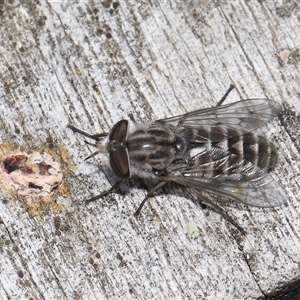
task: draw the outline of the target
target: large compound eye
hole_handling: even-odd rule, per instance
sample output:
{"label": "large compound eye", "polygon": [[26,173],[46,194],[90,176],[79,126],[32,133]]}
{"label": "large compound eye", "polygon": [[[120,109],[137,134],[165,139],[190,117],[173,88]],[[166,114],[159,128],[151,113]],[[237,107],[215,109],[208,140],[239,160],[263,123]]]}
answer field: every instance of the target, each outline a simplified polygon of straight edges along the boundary
{"label": "large compound eye", "polygon": [[119,142],[127,140],[127,136],[128,122],[127,120],[122,120],[118,122],[113,126],[113,127],[110,133],[109,137],[109,141],[114,141],[112,140],[121,141]]}
{"label": "large compound eye", "polygon": [[127,146],[127,142],[128,120],[122,120],[117,123],[113,127],[109,136],[109,143],[110,145],[109,150],[110,164],[113,171],[118,177],[122,179],[126,179],[130,177],[130,161]]}
{"label": "large compound eye", "polygon": [[130,177],[129,158],[128,152],[126,148],[120,148],[110,153],[110,164],[113,171],[116,175],[117,176],[122,179],[126,179]]}

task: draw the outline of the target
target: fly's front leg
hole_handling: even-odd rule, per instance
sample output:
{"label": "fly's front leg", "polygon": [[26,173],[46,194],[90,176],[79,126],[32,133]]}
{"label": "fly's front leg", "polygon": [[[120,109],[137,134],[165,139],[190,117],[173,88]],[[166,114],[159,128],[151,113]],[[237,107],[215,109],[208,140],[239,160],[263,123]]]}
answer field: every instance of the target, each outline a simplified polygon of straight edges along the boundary
{"label": "fly's front leg", "polygon": [[192,190],[201,198],[199,199],[203,199],[205,203],[206,203],[210,206],[217,212],[227,221],[229,222],[239,230],[242,234],[246,234],[246,231],[233,220],[220,206],[215,203],[210,199],[202,194],[202,193],[195,189]]}
{"label": "fly's front leg", "polygon": [[232,85],[231,83],[229,88],[221,99],[217,104],[216,106],[221,106],[232,90],[236,88],[237,87],[233,84]]}
{"label": "fly's front leg", "polygon": [[108,136],[110,134],[107,132],[105,132],[97,134],[90,134],[82,130],[77,128],[74,126],[70,124],[68,124],[67,127],[71,129],[73,131],[81,134],[85,136],[95,140],[99,140],[100,138]]}
{"label": "fly's front leg", "polygon": [[[109,133],[105,132],[97,134],[90,134],[82,130],[77,128],[74,126],[70,124],[68,124],[67,127],[71,129],[73,131],[81,134],[85,136],[93,139],[97,141],[98,141],[103,137],[105,137],[109,135]],[[106,151],[106,146],[95,144],[89,142],[85,140],[85,143],[94,147],[98,148],[98,150],[87,157],[84,159],[86,160],[97,155],[98,154],[107,152]]]}
{"label": "fly's front leg", "polygon": [[108,190],[96,196],[94,196],[94,197],[87,200],[84,202],[87,204],[91,202],[95,201],[111,193],[118,188],[120,188],[118,187],[128,179],[126,179],[118,181],[116,184],[115,184]]}
{"label": "fly's front leg", "polygon": [[138,217],[145,203],[149,198],[153,196],[154,192],[161,188],[162,187],[167,183],[167,181],[163,181],[161,182],[151,190],[148,193],[144,199],[141,203],[138,208],[134,214],[135,217]]}

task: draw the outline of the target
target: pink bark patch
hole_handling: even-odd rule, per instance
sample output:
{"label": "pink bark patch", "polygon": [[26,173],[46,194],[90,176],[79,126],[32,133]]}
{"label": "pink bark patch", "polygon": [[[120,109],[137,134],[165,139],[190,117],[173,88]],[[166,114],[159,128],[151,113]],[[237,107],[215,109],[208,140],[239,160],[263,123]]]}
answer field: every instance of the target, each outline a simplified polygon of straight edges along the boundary
{"label": "pink bark patch", "polygon": [[63,176],[60,167],[59,163],[55,162],[49,154],[44,153],[42,154],[35,152],[35,153],[28,155],[24,153],[17,154],[6,157],[2,160],[2,166],[0,174],[0,180],[5,188],[14,191],[17,195],[24,196],[38,197],[43,196],[49,196],[58,190],[62,183]]}
{"label": "pink bark patch", "polygon": [[27,160],[27,155],[19,154],[20,155],[16,155],[10,156],[8,157],[3,160],[4,171],[8,173],[9,174],[14,171],[19,169],[23,169],[23,172],[26,173],[32,173],[32,170],[25,166],[25,164]]}

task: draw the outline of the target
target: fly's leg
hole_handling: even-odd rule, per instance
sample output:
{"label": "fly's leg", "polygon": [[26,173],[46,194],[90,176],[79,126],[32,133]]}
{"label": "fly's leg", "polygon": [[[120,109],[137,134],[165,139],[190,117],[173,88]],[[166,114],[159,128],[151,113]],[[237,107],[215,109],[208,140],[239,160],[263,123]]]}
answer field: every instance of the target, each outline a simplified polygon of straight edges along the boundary
{"label": "fly's leg", "polygon": [[206,203],[210,206],[217,212],[227,221],[229,222],[239,230],[242,234],[246,234],[246,231],[233,220],[220,206],[215,203],[210,199],[197,190],[195,189],[192,190]]}
{"label": "fly's leg", "polygon": [[150,191],[148,193],[141,203],[138,208],[134,214],[135,217],[138,217],[145,203],[149,198],[153,196],[154,192],[161,188],[162,187],[167,183],[167,181],[163,181],[161,182]]}
{"label": "fly's leg", "polygon": [[232,90],[236,88],[234,84],[230,84],[230,87],[229,88],[224,95],[217,104],[216,106],[221,106],[225,100]]}
{"label": "fly's leg", "polygon": [[118,181],[116,184],[115,184],[108,190],[104,192],[103,191],[100,195],[94,196],[94,197],[87,200],[84,202],[87,204],[91,202],[95,201],[111,193],[116,189],[119,188],[120,185],[126,181],[126,179]]}
{"label": "fly's leg", "polygon": [[85,136],[95,140],[99,140],[100,138],[108,136],[110,134],[107,132],[105,132],[97,134],[90,134],[82,130],[77,128],[74,126],[70,124],[68,124],[67,127],[71,129],[73,131],[81,134]]}
{"label": "fly's leg", "polygon": [[[90,134],[82,130],[77,128],[74,126],[68,123],[67,127],[71,129],[73,131],[81,134],[89,138],[93,139],[97,141],[103,137],[109,136],[109,132],[105,132],[97,134]],[[119,181],[115,184],[108,190],[104,192],[85,201],[86,204],[97,200],[111,193],[116,189],[124,182],[127,180],[125,179],[126,180],[121,180]],[[85,143],[98,148],[99,150],[93,153],[84,160],[86,160],[100,153],[104,153],[105,151],[105,146],[103,146],[91,143],[87,141],[85,141]]]}
{"label": "fly's leg", "polygon": [[[82,130],[77,128],[70,124],[68,124],[67,127],[71,129],[73,131],[81,134],[85,136],[95,140],[98,141],[103,137],[105,137],[109,135],[109,133],[105,132],[97,134],[90,134]],[[93,153],[84,159],[86,160],[100,153],[105,153],[106,149],[106,147],[101,145],[91,143],[85,140],[85,143],[89,145],[93,146],[99,149],[99,150]]]}

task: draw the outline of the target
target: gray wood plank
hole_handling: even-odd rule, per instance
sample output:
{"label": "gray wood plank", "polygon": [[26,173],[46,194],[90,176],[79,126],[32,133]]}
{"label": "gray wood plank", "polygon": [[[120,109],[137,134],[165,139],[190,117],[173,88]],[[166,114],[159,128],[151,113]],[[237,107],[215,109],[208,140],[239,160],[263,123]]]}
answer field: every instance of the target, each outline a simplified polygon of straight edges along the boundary
{"label": "gray wood plank", "polygon": [[[0,30],[0,97],[1,158],[19,152],[47,151],[61,164],[64,174],[64,185],[58,194],[50,198],[48,205],[30,209],[22,197],[15,197],[3,189],[0,204],[1,235],[0,258],[0,295],[1,299],[218,299],[257,299],[275,292],[299,279],[300,248],[299,237],[299,120],[299,8],[297,2],[245,1],[124,1],[120,2],[76,1],[5,2],[0,8],[1,25]],[[208,208],[204,210],[190,198],[196,197],[184,188],[172,184],[164,188],[146,204],[140,218],[135,219],[132,215],[147,192],[155,184],[149,180],[131,179],[116,192],[87,206],[83,201],[109,188],[117,180],[108,166],[106,155],[83,161],[95,148],[85,145],[83,137],[66,128],[69,122],[89,132],[108,131],[121,118],[137,122],[145,122],[215,105],[232,82],[238,87],[227,99],[231,102],[241,99],[263,97],[271,98],[283,104],[285,111],[262,130],[276,145],[280,154],[274,176],[287,192],[288,204],[274,209],[261,209],[232,204],[223,200],[219,203],[248,233],[244,236],[218,214]],[[184,233],[184,228],[193,219],[204,233],[194,240]],[[54,147],[48,143],[51,135]]]}

